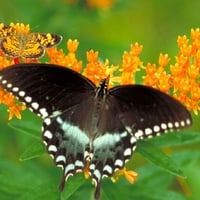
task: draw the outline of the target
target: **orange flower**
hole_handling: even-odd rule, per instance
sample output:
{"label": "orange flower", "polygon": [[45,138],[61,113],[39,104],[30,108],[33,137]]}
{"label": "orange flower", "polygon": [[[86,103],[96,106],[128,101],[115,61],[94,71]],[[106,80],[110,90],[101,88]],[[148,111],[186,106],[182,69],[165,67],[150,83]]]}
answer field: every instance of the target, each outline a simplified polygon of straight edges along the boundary
{"label": "orange flower", "polygon": [[24,25],[23,23],[19,23],[15,24],[14,23],[10,23],[10,26],[14,28],[17,32],[18,34],[23,35],[28,35],[30,31],[30,27],[28,23],[28,25]]}
{"label": "orange flower", "polygon": [[143,46],[138,44],[139,43],[135,43],[134,45],[132,44],[129,52],[125,51],[124,51],[122,59],[122,67],[120,71],[122,71],[121,79],[120,84],[134,84],[135,82],[135,73],[140,70],[141,65],[142,67],[142,62],[140,60],[139,56],[142,51]]}
{"label": "orange flower", "polygon": [[136,172],[129,170],[127,171],[125,167],[121,169],[116,171],[114,175],[111,179],[114,183],[115,182],[119,179],[120,176],[125,176],[125,177],[129,183],[133,184],[137,178],[138,174]]}
{"label": "orange flower", "polygon": [[87,77],[97,85],[98,85],[100,81],[108,76],[108,74],[106,73],[108,66],[108,62],[103,63],[98,60],[98,52],[93,50],[91,50],[86,53],[87,57],[88,64],[87,64],[85,69],[84,70],[83,74]]}
{"label": "orange flower", "polygon": [[8,107],[9,117],[8,119],[10,120],[15,116],[19,119],[21,119],[21,116],[20,111],[22,111],[26,108],[25,107],[24,105],[19,105],[15,103],[15,99],[14,96],[9,93],[6,93],[1,87],[0,90],[0,105],[1,103],[7,106]]}
{"label": "orange flower", "polygon": [[199,81],[200,77],[199,73],[200,69],[200,29],[191,29],[191,36],[192,42],[185,36],[178,36],[177,43],[179,48],[179,52],[176,57],[176,62],[168,66],[170,59],[167,55],[160,54],[158,62],[160,67],[148,63],[145,69],[146,74],[143,78],[144,80],[144,84],[154,87],[168,93],[172,91],[171,95],[172,95],[184,104],[186,105],[189,110],[193,110],[196,115],[199,108],[200,101],[199,94]]}
{"label": "orange flower", "polygon": [[63,50],[57,50],[57,48],[56,47],[47,49],[46,51],[47,55],[50,58],[49,63],[54,64],[56,64],[73,69],[74,71],[81,72],[82,68],[82,61],[78,61],[75,53],[77,49],[79,44],[77,40],[73,40],[69,39],[66,44],[67,50],[70,52],[67,54],[65,54]]}

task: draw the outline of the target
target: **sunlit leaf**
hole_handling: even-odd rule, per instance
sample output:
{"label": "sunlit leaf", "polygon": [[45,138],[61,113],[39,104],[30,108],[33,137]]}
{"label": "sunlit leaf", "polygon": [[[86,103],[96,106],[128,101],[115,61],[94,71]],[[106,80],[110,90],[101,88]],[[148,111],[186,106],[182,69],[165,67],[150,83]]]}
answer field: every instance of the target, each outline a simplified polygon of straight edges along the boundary
{"label": "sunlit leaf", "polygon": [[43,145],[42,141],[40,142],[36,141],[38,142],[35,142],[27,147],[27,149],[21,154],[20,159],[22,161],[24,161],[29,160],[34,158],[39,157],[44,154],[45,150],[44,143]]}
{"label": "sunlit leaf", "polygon": [[185,178],[185,176],[182,171],[181,171],[177,165],[170,157],[165,154],[158,148],[152,143],[149,141],[140,141],[138,142],[139,144],[137,149],[137,153],[138,152],[148,160],[152,162],[155,165],[161,168],[170,173],[180,177]]}
{"label": "sunlit leaf", "polygon": [[9,123],[9,126],[15,130],[20,132],[24,134],[26,134],[38,140],[41,140],[41,125],[33,122],[33,121],[18,120],[14,120]]}

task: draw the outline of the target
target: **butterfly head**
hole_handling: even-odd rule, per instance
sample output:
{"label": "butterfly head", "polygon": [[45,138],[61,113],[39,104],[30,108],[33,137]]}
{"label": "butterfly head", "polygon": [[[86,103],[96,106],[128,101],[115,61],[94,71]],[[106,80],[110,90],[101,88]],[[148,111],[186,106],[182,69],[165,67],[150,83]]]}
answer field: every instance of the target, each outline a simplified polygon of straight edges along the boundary
{"label": "butterfly head", "polygon": [[98,87],[97,88],[96,92],[96,96],[102,98],[107,94],[109,81],[110,76],[107,76],[107,78],[101,80]]}

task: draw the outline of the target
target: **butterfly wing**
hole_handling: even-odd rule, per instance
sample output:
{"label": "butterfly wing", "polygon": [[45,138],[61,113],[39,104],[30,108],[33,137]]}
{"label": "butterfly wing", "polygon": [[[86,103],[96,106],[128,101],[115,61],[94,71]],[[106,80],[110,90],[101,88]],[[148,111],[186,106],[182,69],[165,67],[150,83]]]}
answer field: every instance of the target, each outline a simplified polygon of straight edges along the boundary
{"label": "butterfly wing", "polygon": [[62,41],[62,36],[56,34],[46,33],[34,33],[35,37],[37,38],[37,42],[42,46],[46,48],[50,48],[58,44]]}
{"label": "butterfly wing", "polygon": [[183,105],[172,97],[164,93],[152,88],[146,86],[138,85],[130,85],[128,86],[121,86],[113,88],[109,92],[109,101],[113,106],[113,110],[123,124],[127,131],[136,136],[136,138],[149,138],[154,136],[159,135],[168,131],[177,130],[187,127],[192,123],[191,115]]}
{"label": "butterfly wing", "polygon": [[19,64],[0,71],[0,85],[8,91],[12,93],[19,98],[19,100],[25,103],[27,107],[31,109],[35,113],[44,119],[43,128],[43,140],[47,146],[47,150],[54,159],[56,165],[63,167],[63,176],[60,188],[62,191],[66,179],[71,175],[84,168],[86,154],[85,153],[87,149],[89,152],[89,137],[78,127],[84,127],[85,121],[84,116],[84,112],[88,113],[88,109],[87,105],[91,105],[96,88],[94,84],[79,74],[69,69],[55,65],[35,64]]}
{"label": "butterfly wing", "polygon": [[99,136],[96,137],[93,142],[93,157],[91,161],[90,169],[91,175],[96,185],[95,198],[98,199],[100,195],[100,189],[102,177],[107,176],[112,176],[115,171],[124,167],[126,161],[129,160],[135,150],[137,140],[143,138],[149,138],[173,130],[184,128],[190,125],[192,121],[190,114],[184,106],[175,99],[164,93],[149,87],[140,85],[131,85],[127,86],[120,86],[110,89],[106,97],[106,102],[101,111],[98,123]]}
{"label": "butterfly wing", "polygon": [[10,26],[6,25],[2,23],[0,23],[0,40],[1,40],[6,37],[16,34],[16,29]]}
{"label": "butterfly wing", "polygon": [[84,99],[77,98],[77,95],[85,94],[94,90],[95,86],[92,82],[90,82],[78,73],[66,68],[55,65],[47,64],[19,64],[3,69],[5,70],[0,71],[1,80],[0,81],[1,86],[14,95],[18,97],[20,101],[24,102],[32,111],[43,118],[50,115],[55,111],[63,111],[66,107],[71,107],[80,103]]}

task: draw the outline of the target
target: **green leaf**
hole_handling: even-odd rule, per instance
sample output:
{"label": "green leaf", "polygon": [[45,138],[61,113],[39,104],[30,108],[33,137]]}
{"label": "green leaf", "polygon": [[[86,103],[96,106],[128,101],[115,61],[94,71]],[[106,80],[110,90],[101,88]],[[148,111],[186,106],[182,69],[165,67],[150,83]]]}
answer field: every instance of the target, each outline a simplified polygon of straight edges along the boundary
{"label": "green leaf", "polygon": [[[64,190],[61,194],[61,200],[66,200],[71,199],[71,198],[76,192],[80,192],[79,190],[82,185],[86,182],[86,180],[83,176],[82,174],[77,174],[76,176],[70,177],[69,178],[65,184],[65,186]],[[83,197],[82,199],[84,199]],[[74,200],[74,197],[73,198]]]}
{"label": "green leaf", "polygon": [[19,200],[37,200],[41,199],[40,200],[44,199],[53,200],[57,200],[61,199],[59,197],[59,192],[57,188],[56,186],[55,188],[55,185],[48,184],[44,185],[46,184],[42,185],[39,185],[27,191],[24,191],[24,194],[19,198],[16,199]]}
{"label": "green leaf", "polygon": [[195,131],[189,130],[185,131],[175,132],[165,134],[159,137],[152,138],[152,142],[157,146],[175,146],[179,145],[188,144],[199,142],[200,142],[200,133]]}
{"label": "green leaf", "polygon": [[186,178],[184,174],[183,173],[172,159],[161,151],[160,149],[155,146],[152,142],[148,141],[147,141],[142,140],[138,142],[137,152],[138,152],[148,160],[157,166],[174,175],[184,178]]}
{"label": "green leaf", "polygon": [[41,140],[41,125],[37,125],[39,124],[32,121],[18,120],[14,120],[8,124],[9,126],[15,130],[27,135],[28,135],[38,140]]}
{"label": "green leaf", "polygon": [[41,142],[35,141],[37,142],[35,142],[27,147],[27,149],[22,153],[20,157],[20,161],[24,161],[29,160],[34,158],[39,157],[45,153],[45,148],[43,143]]}

